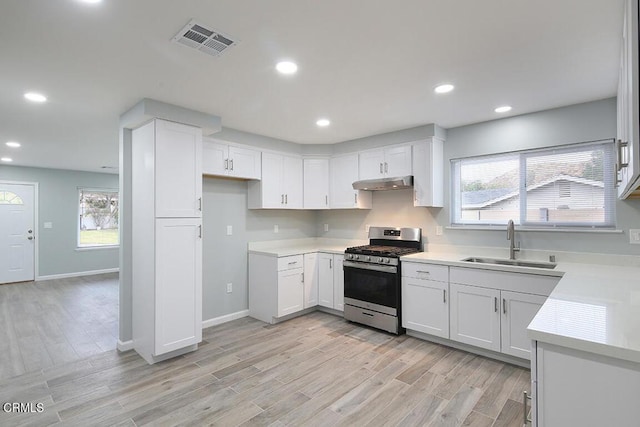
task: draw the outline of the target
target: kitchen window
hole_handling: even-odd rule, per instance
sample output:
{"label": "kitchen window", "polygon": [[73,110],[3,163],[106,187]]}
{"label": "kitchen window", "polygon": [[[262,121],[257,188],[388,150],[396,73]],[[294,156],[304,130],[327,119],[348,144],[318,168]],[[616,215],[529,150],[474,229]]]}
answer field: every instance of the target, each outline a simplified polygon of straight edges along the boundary
{"label": "kitchen window", "polygon": [[535,228],[615,228],[615,205],[613,141],[607,140],[541,149],[451,160],[452,206],[452,225],[505,225],[511,218],[518,224]]}
{"label": "kitchen window", "polygon": [[90,248],[116,246],[119,245],[119,194],[117,190],[109,189],[96,189],[78,188],[79,200],[78,248]]}

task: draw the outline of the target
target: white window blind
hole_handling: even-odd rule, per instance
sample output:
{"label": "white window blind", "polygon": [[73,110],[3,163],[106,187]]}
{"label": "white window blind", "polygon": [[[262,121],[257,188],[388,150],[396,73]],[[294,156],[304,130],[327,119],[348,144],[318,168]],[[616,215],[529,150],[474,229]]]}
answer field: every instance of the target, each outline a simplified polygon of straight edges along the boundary
{"label": "white window blind", "polygon": [[615,227],[615,207],[613,142],[609,140],[570,145],[551,148],[452,160],[451,168],[452,178],[452,225],[474,224],[503,225],[510,219],[519,224],[535,227]]}

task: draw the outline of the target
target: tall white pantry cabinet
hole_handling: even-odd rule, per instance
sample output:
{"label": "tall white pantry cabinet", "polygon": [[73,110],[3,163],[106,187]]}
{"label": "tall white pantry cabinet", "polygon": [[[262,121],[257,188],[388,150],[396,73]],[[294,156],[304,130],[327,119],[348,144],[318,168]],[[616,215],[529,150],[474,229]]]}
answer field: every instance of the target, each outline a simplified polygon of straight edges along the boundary
{"label": "tall white pantry cabinet", "polygon": [[136,351],[150,364],[196,349],[202,337],[202,130],[196,127],[156,119],[132,132],[132,296],[133,344]]}

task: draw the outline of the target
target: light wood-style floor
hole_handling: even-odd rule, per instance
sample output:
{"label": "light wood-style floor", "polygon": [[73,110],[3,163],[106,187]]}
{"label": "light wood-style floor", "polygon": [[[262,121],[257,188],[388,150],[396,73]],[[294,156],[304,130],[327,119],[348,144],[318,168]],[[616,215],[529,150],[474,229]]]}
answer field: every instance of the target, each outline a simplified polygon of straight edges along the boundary
{"label": "light wood-style floor", "polygon": [[110,351],[73,362],[0,381],[0,402],[43,402],[45,412],[30,414],[0,413],[0,425],[140,426],[144,425],[295,426],[396,426],[521,426],[522,406],[520,402],[522,391],[529,388],[529,371],[524,369],[406,336],[394,336],[345,322],[342,318],[318,311],[277,325],[267,325],[248,317],[204,330],[204,341],[196,352],[154,365],[148,365],[134,352],[121,353]]}
{"label": "light wood-style floor", "polygon": [[0,380],[28,372],[86,358],[116,348],[118,334],[119,288],[117,273],[35,282],[30,282],[0,285]]}

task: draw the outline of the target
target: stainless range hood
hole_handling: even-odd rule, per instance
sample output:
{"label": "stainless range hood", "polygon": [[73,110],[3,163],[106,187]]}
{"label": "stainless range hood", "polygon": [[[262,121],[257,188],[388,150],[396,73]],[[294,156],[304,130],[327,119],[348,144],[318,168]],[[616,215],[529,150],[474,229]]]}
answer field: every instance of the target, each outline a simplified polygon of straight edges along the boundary
{"label": "stainless range hood", "polygon": [[413,176],[409,175],[407,176],[375,179],[355,181],[352,185],[355,190],[391,190],[411,188],[413,185]]}

